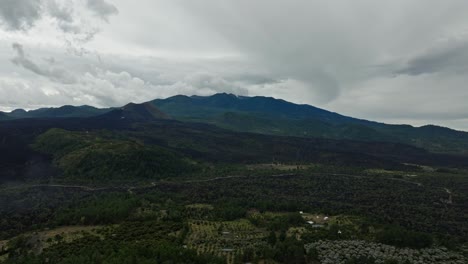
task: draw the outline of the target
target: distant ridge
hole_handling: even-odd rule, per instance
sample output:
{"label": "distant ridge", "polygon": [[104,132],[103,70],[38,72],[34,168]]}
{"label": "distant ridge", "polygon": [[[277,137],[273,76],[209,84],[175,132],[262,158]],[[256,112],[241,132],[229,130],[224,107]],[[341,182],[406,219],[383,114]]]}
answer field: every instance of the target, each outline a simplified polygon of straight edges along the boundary
{"label": "distant ridge", "polygon": [[4,113],[8,116],[15,119],[22,118],[58,118],[81,117],[89,117],[99,115],[108,112],[112,110],[112,108],[98,108],[86,105],[78,106],[65,105],[60,107],[42,108],[34,110],[27,111],[23,109],[17,109],[9,113]]}
{"label": "distant ridge", "polygon": [[29,113],[26,110],[22,109],[17,109],[13,110],[11,113],[10,111],[10,116],[15,117],[22,117],[27,115]]}
{"label": "distant ridge", "polygon": [[3,120],[7,120],[11,119],[8,115],[2,112],[0,112],[0,121]]}
{"label": "distant ridge", "polygon": [[[366,120],[362,120],[345,116],[319,108],[309,105],[298,105],[281,99],[277,99],[270,97],[256,96],[254,97],[240,96],[224,93],[221,93],[210,96],[190,96],[179,95],[163,99],[157,99],[152,102],[163,110],[171,114],[174,113],[179,116],[185,116],[198,115],[202,112],[209,114],[215,114],[228,111],[239,112],[251,112],[277,118],[301,119],[310,118],[318,118],[328,122],[337,123],[351,121],[366,123],[373,123]],[[183,108],[178,107],[183,104]]]}
{"label": "distant ridge", "polygon": [[102,115],[98,116],[99,118],[114,119],[118,120],[123,119],[135,121],[147,121],[159,119],[171,119],[171,117],[157,108],[154,104],[150,103],[134,104],[136,103],[130,103],[122,107],[115,109],[109,112]]}
{"label": "distant ridge", "polygon": [[431,125],[420,127],[415,127],[408,125],[391,125],[350,117],[308,105],[301,105],[270,97],[257,96],[253,97],[243,96],[238,96],[231,94],[222,93],[209,96],[189,96],[179,95],[163,99],[157,99],[152,101],[156,106],[176,119],[184,121],[201,122],[213,124],[228,129],[239,131],[288,136],[313,137],[336,139],[346,139],[368,141],[382,141],[403,143],[425,148],[432,151],[439,152],[468,153],[468,133],[447,128]]}
{"label": "distant ridge", "polygon": [[270,97],[257,96],[251,97],[222,93],[209,96],[191,96],[179,95],[163,99],[158,99],[142,104],[131,103],[119,108],[105,108],[101,109],[89,106],[64,106],[57,108],[44,108],[28,111],[19,109],[9,113],[0,113],[0,120],[5,120],[25,118],[68,118],[73,117],[88,118],[104,118],[111,122],[124,119],[141,122],[159,119],[173,119],[181,121],[212,124],[227,129],[236,131],[285,136],[370,141],[391,142],[402,143],[424,148],[433,152],[468,154],[468,133],[434,125],[415,127],[408,125],[392,125],[355,118],[322,109],[309,105],[301,105]]}

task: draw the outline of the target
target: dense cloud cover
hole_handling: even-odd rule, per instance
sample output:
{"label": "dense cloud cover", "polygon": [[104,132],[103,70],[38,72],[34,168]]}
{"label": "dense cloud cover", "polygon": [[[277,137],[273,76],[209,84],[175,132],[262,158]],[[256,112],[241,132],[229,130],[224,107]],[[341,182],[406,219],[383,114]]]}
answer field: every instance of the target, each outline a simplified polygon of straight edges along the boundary
{"label": "dense cloud cover", "polygon": [[139,102],[179,94],[209,95],[218,92],[228,92],[243,95],[262,95],[278,97],[300,103],[306,103],[353,116],[387,122],[402,122],[418,125],[433,123],[468,130],[468,91],[465,87],[468,82],[468,30],[468,1],[402,0],[379,2],[368,0],[345,1],[267,0],[250,1],[246,0],[225,1],[209,0],[191,1],[175,0],[84,0],[0,0],[0,58],[3,62],[0,67],[0,105],[3,109],[30,108],[47,105],[88,104],[99,106],[119,106],[131,101]]}
{"label": "dense cloud cover", "polygon": [[42,10],[42,6],[39,0],[1,0],[0,16],[3,24],[7,29],[12,30],[26,30],[33,26],[35,21],[39,19],[41,15]]}

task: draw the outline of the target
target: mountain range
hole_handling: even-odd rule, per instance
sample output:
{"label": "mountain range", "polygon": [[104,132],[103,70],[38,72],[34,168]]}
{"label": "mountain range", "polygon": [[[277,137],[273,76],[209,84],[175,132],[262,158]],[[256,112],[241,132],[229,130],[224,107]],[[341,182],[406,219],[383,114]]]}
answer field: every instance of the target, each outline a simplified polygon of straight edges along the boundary
{"label": "mountain range", "polygon": [[392,125],[350,117],[308,105],[301,105],[274,98],[258,96],[254,97],[238,96],[231,94],[221,93],[210,96],[189,96],[179,95],[163,99],[158,99],[141,104],[130,103],[120,108],[97,108],[90,106],[64,106],[57,108],[44,108],[28,111],[18,109],[8,113],[0,113],[0,120],[5,120],[29,118],[84,118],[89,117],[119,120],[124,119],[139,121],[155,119],[173,119],[186,122],[208,123],[223,128],[236,131],[285,136],[291,136],[311,138],[341,139],[365,141],[374,141],[402,143],[424,148],[432,152],[466,154],[468,147],[468,133],[431,125],[416,127],[408,125]]}

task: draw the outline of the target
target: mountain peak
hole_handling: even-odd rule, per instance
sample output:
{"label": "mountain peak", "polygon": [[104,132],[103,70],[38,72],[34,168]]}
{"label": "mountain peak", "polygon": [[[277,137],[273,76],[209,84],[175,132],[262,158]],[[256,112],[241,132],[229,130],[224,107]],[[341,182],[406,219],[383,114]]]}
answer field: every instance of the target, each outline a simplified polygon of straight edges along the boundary
{"label": "mountain peak", "polygon": [[134,103],[130,103],[120,108],[112,110],[110,112],[100,116],[101,117],[109,118],[114,119],[123,119],[137,121],[148,121],[158,119],[170,119],[170,116],[158,109],[154,104],[148,102],[146,103],[138,104]]}
{"label": "mountain peak", "polygon": [[27,115],[27,111],[23,109],[16,109],[8,113],[5,113],[6,116],[13,118],[21,118]]}
{"label": "mountain peak", "polygon": [[246,96],[239,96],[229,93],[218,93],[210,96],[176,96],[165,99],[154,100],[153,103],[161,109],[172,116],[187,117],[192,117],[194,116],[202,118],[207,115],[211,116],[218,115],[228,112],[234,112],[255,113],[264,116],[268,116],[274,118],[313,119],[320,119],[334,123],[339,123],[353,121],[361,123],[366,121],[355,119],[312,106],[308,105],[300,105],[271,97],[257,96],[252,97]]}
{"label": "mountain peak", "polygon": [[22,109],[16,109],[12,111],[11,110],[10,114],[16,114],[14,115],[19,114],[26,114],[27,112],[26,110]]}

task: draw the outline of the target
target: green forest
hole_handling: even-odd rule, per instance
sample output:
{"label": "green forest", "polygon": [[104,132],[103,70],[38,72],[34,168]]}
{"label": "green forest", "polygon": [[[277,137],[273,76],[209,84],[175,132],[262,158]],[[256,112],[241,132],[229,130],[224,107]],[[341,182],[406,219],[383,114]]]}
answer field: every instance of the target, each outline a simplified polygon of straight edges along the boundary
{"label": "green forest", "polygon": [[451,263],[466,263],[468,256],[468,177],[468,159],[462,155],[435,153],[413,146],[396,143],[279,136],[235,132],[205,124],[160,120],[116,123],[114,119],[71,119],[8,121],[1,129],[3,154],[0,187],[0,263],[278,263],[384,263],[388,264]]}

